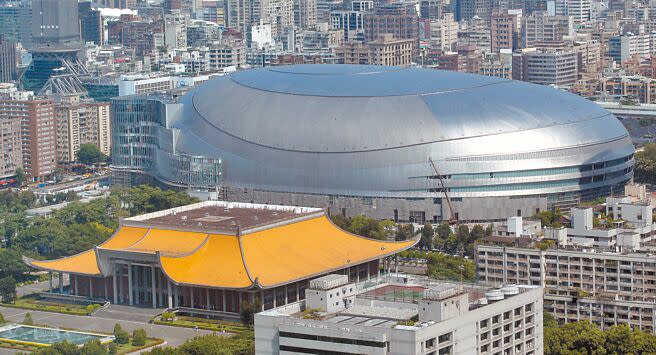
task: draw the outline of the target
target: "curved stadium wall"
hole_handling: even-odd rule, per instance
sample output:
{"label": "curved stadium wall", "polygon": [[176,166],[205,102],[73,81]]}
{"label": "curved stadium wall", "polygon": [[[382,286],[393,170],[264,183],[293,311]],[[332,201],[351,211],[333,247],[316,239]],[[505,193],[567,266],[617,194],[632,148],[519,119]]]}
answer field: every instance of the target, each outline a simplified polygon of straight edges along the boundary
{"label": "curved stadium wall", "polygon": [[[212,80],[196,88],[177,101],[159,98],[127,97],[114,99],[114,175],[141,173],[168,186],[198,189],[222,199],[247,202],[326,207],[330,212],[418,222],[444,220],[450,217],[442,184],[429,163],[429,157],[435,162],[460,221],[502,220],[515,215],[528,216],[548,208],[565,207],[600,196],[622,192],[623,186],[633,177],[634,149],[627,131],[613,115],[588,100],[551,88],[489,77],[424,69],[362,66],[304,65],[242,71]],[[145,112],[142,116],[156,128],[124,117],[140,117],[137,108],[145,108],[156,105],[159,118]]]}

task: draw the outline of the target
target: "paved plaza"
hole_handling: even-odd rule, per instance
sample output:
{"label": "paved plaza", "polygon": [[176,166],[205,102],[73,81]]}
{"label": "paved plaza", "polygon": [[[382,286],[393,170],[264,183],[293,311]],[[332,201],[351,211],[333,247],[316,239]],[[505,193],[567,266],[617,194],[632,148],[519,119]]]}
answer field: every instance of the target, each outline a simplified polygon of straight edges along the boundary
{"label": "paved plaza", "polygon": [[[152,308],[148,309],[121,307],[112,306],[101,314],[97,314],[93,316],[78,316],[47,312],[33,311],[3,307],[0,306],[0,311],[7,321],[20,323],[28,311],[31,315],[35,324],[42,325],[88,331],[105,332],[112,332],[115,324],[119,323],[121,327],[130,333],[139,328],[145,329],[149,336],[164,339],[168,345],[179,346],[187,340],[196,336],[213,333],[208,331],[149,324],[148,320],[153,312]],[[0,354],[13,354],[17,352],[5,349],[0,349]]]}

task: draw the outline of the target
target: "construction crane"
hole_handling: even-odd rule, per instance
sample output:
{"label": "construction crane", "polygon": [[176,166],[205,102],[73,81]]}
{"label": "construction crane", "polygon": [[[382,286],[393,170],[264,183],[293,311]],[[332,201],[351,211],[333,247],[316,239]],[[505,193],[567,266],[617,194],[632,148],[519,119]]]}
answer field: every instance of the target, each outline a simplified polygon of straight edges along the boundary
{"label": "construction crane", "polygon": [[450,199],[448,193],[446,186],[445,187],[443,176],[439,172],[436,165],[430,156],[428,159],[431,166],[439,181],[445,196],[450,213],[450,218],[448,222],[451,225],[456,225],[458,222]]}

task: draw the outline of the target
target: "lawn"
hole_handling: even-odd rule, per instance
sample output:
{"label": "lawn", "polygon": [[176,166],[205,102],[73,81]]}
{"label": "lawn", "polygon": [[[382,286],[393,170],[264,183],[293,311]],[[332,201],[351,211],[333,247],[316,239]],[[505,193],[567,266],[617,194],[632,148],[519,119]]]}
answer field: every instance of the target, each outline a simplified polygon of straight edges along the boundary
{"label": "lawn", "polygon": [[18,299],[13,303],[2,303],[1,305],[6,307],[30,310],[52,312],[74,315],[82,315],[82,316],[90,314],[95,308],[100,307],[100,305],[88,307],[88,305],[84,305],[67,303],[60,303],[52,301],[47,301],[41,298],[37,295],[30,295]]}
{"label": "lawn", "polygon": [[184,316],[178,316],[174,321],[163,321],[159,316],[152,320],[155,324],[173,326],[188,328],[195,328],[212,331],[220,332],[224,331],[230,333],[238,333],[249,330],[249,328],[241,323],[209,319]]}

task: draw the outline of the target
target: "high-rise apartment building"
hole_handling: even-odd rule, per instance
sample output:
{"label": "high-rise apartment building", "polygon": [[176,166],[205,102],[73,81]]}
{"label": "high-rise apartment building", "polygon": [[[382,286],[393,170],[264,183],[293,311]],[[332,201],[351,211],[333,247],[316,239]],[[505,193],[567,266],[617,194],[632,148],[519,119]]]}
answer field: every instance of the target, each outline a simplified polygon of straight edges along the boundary
{"label": "high-rise apartment building", "polygon": [[82,144],[93,144],[97,146],[104,155],[111,155],[110,108],[110,103],[105,103],[87,102],[81,101],[79,96],[64,98],[56,105],[57,127],[57,145],[58,161],[61,163],[69,163],[75,161],[77,152]]}
{"label": "high-rise apartment building", "polygon": [[[263,0],[261,3],[261,16],[260,18],[263,23],[270,23],[272,26],[272,31],[275,36],[281,36],[286,30],[294,25],[294,0]],[[251,21],[251,25],[255,22]]]}
{"label": "high-rise apartment building", "polygon": [[456,2],[456,13],[458,21],[463,20],[469,20],[475,17],[482,19],[488,23],[492,13],[493,1],[491,0],[461,0]]}
{"label": "high-rise apartment building", "polygon": [[651,34],[646,33],[644,34],[636,34],[628,33],[622,35],[610,37],[608,42],[609,50],[609,56],[619,63],[631,59],[643,60],[651,55],[651,47],[652,39]]}
{"label": "high-rise apartment building", "polygon": [[605,328],[617,324],[627,324],[653,334],[656,327],[656,262],[653,257],[646,253],[625,253],[597,252],[581,249],[550,249],[546,250],[498,246],[478,245],[476,255],[476,260],[479,280],[495,284],[522,283],[545,286],[544,298],[545,310],[554,315],[557,320],[564,322],[586,320]]}
{"label": "high-rise apartment building", "polygon": [[578,76],[578,55],[576,51],[572,50],[525,50],[513,54],[512,76],[514,80],[520,80],[545,85],[554,85],[562,87],[568,87],[576,83]]}
{"label": "high-rise apartment building", "polygon": [[414,6],[401,3],[394,3],[392,4],[379,6],[364,14],[364,25],[366,40],[371,41],[375,40],[380,34],[392,34],[395,38],[404,39],[413,39],[418,40],[418,17]]}
{"label": "high-rise apartment building", "polygon": [[458,38],[458,23],[455,21],[452,13],[445,13],[441,19],[431,20],[430,25],[430,46],[431,50],[438,50],[442,52],[449,51],[453,51],[456,49]]}
{"label": "high-rise apartment building", "polygon": [[2,115],[0,118],[0,179],[4,179],[15,175],[16,170],[23,167],[22,146],[22,134],[21,130],[22,126],[22,120],[20,116],[16,115]]}
{"label": "high-rise apartment building", "polygon": [[344,42],[358,41],[360,42],[364,41],[364,14],[362,11],[344,10],[339,10],[330,12],[330,28],[334,30],[342,30],[344,35]]}
{"label": "high-rise apartment building", "polygon": [[514,50],[519,48],[519,38],[518,15],[505,12],[495,12],[491,18],[490,32],[491,52],[494,53],[498,53],[502,49],[507,49]]}
{"label": "high-rise apartment building", "polygon": [[550,16],[547,12],[541,11],[537,11],[525,18],[522,30],[524,47],[532,47],[542,43],[550,43],[562,41],[563,37],[574,34],[574,24],[573,17],[564,15]]}
{"label": "high-rise apartment building", "polygon": [[303,30],[312,29],[316,28],[317,22],[317,5],[316,0],[294,0],[294,24],[299,28]]}
{"label": "high-rise apartment building", "polygon": [[590,20],[591,0],[555,0],[554,5],[555,15],[572,16],[575,23],[578,24],[584,23]]}
{"label": "high-rise apartment building", "polygon": [[136,9],[137,7],[137,0],[100,0],[99,2],[102,6],[103,7],[109,8],[126,9]]}
{"label": "high-rise apartment building", "polygon": [[0,35],[3,35],[9,42],[19,42],[25,47],[30,47],[32,43],[32,10],[28,3],[21,1],[13,1],[11,2],[4,2],[0,4]]}
{"label": "high-rise apartment building", "polygon": [[1,34],[0,36],[0,83],[8,83],[16,79],[16,72],[17,64],[16,51],[15,44],[6,40]]}
{"label": "high-rise apartment building", "polygon": [[246,63],[246,51],[245,46],[241,43],[234,43],[236,42],[229,43],[223,42],[225,43],[215,44],[211,45],[209,49],[209,67],[211,71],[217,71],[229,67],[243,67]]}
{"label": "high-rise apartment building", "polygon": [[424,19],[437,20],[442,18],[442,8],[443,4],[442,0],[422,0],[419,2],[420,10],[420,18]]}
{"label": "high-rise apartment building", "polygon": [[17,99],[0,99],[0,122],[19,118],[21,123],[21,140],[22,166],[27,176],[35,181],[43,181],[54,173],[57,165],[56,142],[56,124],[54,103],[51,99],[37,98],[28,95]]}
{"label": "high-rise apartment building", "polygon": [[389,34],[379,35],[376,40],[366,44],[353,42],[348,42],[338,47],[334,50],[338,64],[363,64],[374,65],[397,66],[409,66],[412,62],[413,49],[417,42],[412,39],[398,39]]}
{"label": "high-rise apartment building", "polygon": [[100,12],[98,9],[94,9],[91,2],[80,2],[78,8],[79,9],[81,37],[83,42],[91,42],[97,45],[104,45],[104,26],[102,17]]}
{"label": "high-rise apartment building", "polygon": [[[253,22],[251,18],[252,11],[251,6],[252,1],[246,0],[226,0],[225,4],[226,12],[226,25],[230,28],[235,29],[245,35],[249,33],[249,30]],[[259,3],[261,1],[255,0]],[[259,20],[255,22],[259,22]],[[259,15],[259,8],[258,13]]]}
{"label": "high-rise apartment building", "polygon": [[414,39],[399,39],[395,38],[390,34],[385,34],[383,35],[379,35],[377,39],[368,44],[370,52],[370,64],[376,65],[393,66],[409,66],[412,62],[412,58],[413,48],[416,42]]}
{"label": "high-rise apartment building", "polygon": [[80,40],[80,31],[78,9],[78,4],[77,0],[32,0],[32,27],[33,41],[36,46],[53,45],[79,44]]}
{"label": "high-rise apartment building", "polygon": [[187,27],[188,19],[187,15],[182,13],[179,11],[175,11],[164,16],[164,38],[166,47],[170,50],[178,48],[187,48]]}

